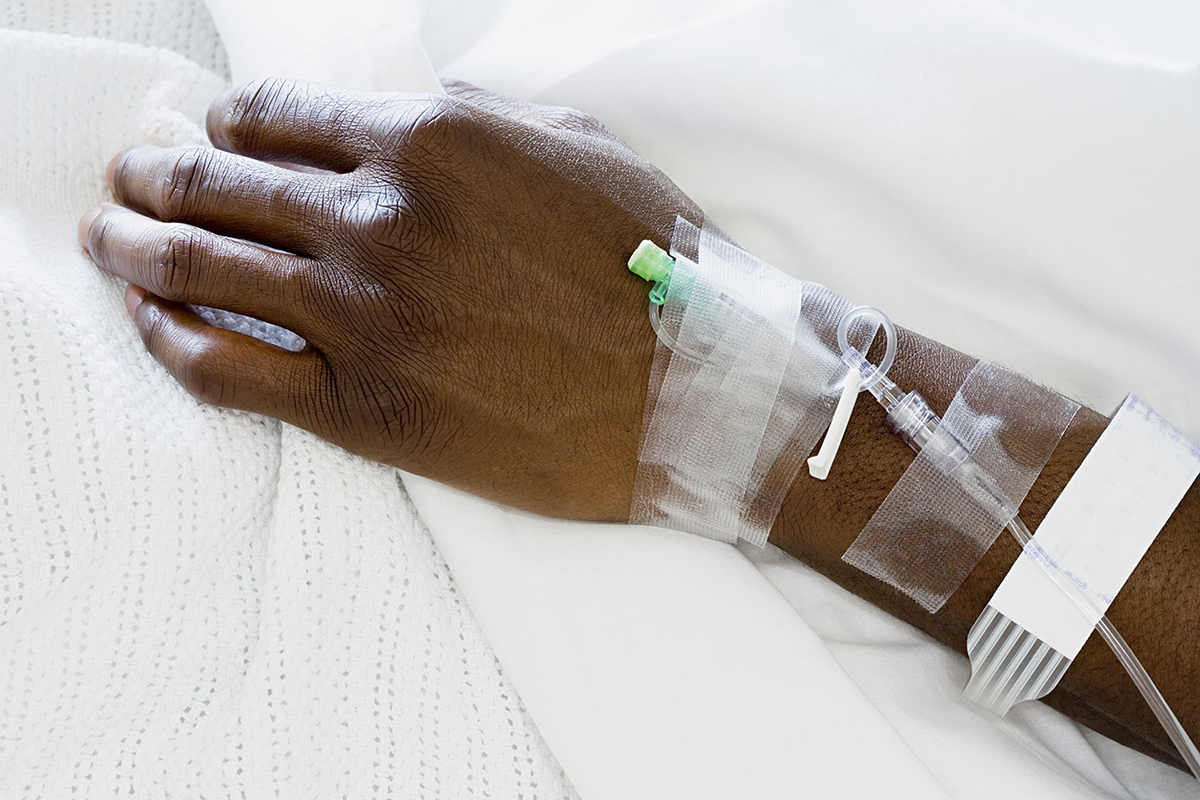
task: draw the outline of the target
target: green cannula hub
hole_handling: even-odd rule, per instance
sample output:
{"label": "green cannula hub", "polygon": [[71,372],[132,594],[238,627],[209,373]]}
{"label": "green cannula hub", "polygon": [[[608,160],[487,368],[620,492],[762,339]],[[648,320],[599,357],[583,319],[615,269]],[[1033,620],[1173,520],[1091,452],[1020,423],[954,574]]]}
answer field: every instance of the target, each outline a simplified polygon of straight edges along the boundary
{"label": "green cannula hub", "polygon": [[654,284],[650,292],[650,300],[658,305],[663,305],[675,263],[668,253],[649,240],[643,240],[629,259],[628,266],[629,270],[639,277]]}

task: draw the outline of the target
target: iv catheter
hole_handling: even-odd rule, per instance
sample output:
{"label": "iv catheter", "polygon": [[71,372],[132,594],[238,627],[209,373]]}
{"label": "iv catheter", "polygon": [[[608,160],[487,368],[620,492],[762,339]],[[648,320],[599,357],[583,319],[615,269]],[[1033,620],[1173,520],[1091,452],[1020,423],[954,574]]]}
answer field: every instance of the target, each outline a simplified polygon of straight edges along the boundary
{"label": "iv catheter", "polygon": [[664,305],[675,263],[674,259],[666,252],[649,240],[644,240],[629,258],[628,267],[631,272],[652,283],[652,287],[649,293],[649,317],[651,326],[659,340],[675,354],[693,361],[702,362],[703,358],[680,345],[663,327],[660,315],[660,307]]}
{"label": "iv catheter", "polygon": [[[882,311],[862,305],[847,312],[839,322],[837,337],[842,359],[850,368],[835,416],[820,453],[809,461],[810,472],[823,479],[836,453],[857,393],[869,390],[886,412],[885,425],[919,454],[933,441],[943,422],[918,392],[903,392],[886,375],[895,360],[898,338],[894,325]],[[1017,512],[1017,508],[1004,495],[995,482],[970,459],[968,449],[951,436],[938,438],[938,464],[947,471],[959,469],[959,477],[974,490],[989,495],[1004,507],[1009,520],[1005,528],[1072,601],[1087,611],[1090,604],[1043,555]],[[1100,615],[1095,627],[1132,679],[1194,776],[1200,781],[1200,753],[1127,643],[1105,615]],[[630,271],[653,284],[649,297],[649,318],[658,339],[675,354],[695,362],[704,358],[683,348],[663,327],[658,309],[664,304],[675,264],[671,256],[648,240],[643,241],[628,261]],[[885,355],[879,366],[871,365],[860,352],[847,342],[850,322],[864,315],[879,321],[886,334]]]}

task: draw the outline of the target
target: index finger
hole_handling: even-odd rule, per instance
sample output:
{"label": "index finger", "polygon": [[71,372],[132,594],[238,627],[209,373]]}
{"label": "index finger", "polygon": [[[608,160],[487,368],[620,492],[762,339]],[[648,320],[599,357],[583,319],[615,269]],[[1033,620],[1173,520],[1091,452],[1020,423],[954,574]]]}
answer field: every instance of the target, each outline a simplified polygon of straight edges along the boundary
{"label": "index finger", "polygon": [[212,103],[207,116],[208,136],[216,147],[255,159],[298,163],[342,173],[353,171],[377,149],[369,137],[366,118],[372,111],[369,96],[344,89],[299,81],[273,78],[257,81],[227,92]]}

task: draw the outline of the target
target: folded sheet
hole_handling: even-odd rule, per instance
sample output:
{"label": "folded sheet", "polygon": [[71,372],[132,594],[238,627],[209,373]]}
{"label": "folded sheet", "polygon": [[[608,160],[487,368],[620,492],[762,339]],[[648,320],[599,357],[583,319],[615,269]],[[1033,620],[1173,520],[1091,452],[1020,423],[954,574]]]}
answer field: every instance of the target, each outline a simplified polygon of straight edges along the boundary
{"label": "folded sheet", "polygon": [[[561,763],[584,798],[791,798],[801,792],[822,798],[880,796],[901,785],[919,797],[949,797],[778,592],[734,547],[677,532],[621,525],[573,525],[522,514],[406,474],[405,483],[505,668]],[[870,753],[870,770],[850,768]]]}

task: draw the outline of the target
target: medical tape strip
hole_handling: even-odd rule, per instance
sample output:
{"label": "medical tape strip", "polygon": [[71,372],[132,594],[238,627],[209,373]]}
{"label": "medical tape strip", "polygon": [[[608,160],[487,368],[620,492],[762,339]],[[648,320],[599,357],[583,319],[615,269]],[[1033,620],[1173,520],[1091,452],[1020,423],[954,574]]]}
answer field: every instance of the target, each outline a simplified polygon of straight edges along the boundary
{"label": "medical tape strip", "polygon": [[985,362],[978,362],[957,393],[939,427],[843,557],[845,561],[904,592],[933,614],[957,589],[1014,515],[1080,406],[1012,372]]}
{"label": "medical tape strip", "polygon": [[[661,315],[662,325],[676,341],[678,353],[658,342],[649,386],[629,521],[687,531],[730,543],[741,539],[763,546],[787,491],[830,420],[846,368],[836,353],[836,325],[852,304],[816,284],[798,281],[743,251],[706,223],[702,230],[680,218],[671,245],[676,262]],[[865,348],[877,326],[861,324],[851,334]]]}
{"label": "medical tape strip", "polygon": [[965,691],[968,698],[1003,715],[1015,702],[1042,697],[1052,690],[1200,472],[1200,449],[1136,396],[1130,395],[1084,460],[1039,527],[970,631],[967,645],[973,673]]}

